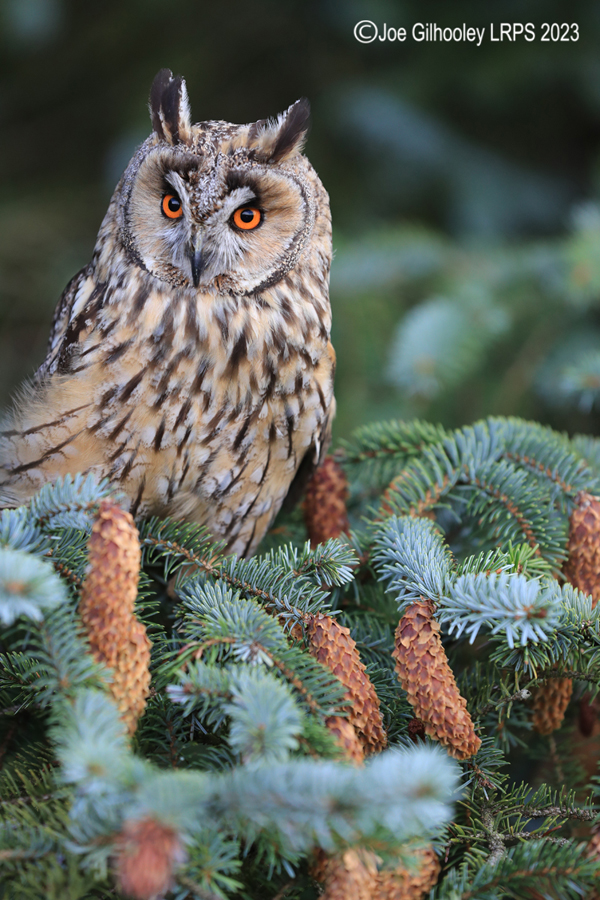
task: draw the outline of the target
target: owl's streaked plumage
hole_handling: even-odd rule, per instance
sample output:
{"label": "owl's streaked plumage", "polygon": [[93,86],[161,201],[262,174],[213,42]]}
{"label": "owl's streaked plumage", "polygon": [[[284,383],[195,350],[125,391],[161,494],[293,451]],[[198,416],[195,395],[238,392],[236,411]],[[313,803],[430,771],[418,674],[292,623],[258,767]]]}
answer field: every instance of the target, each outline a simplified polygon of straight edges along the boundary
{"label": "owl's streaked plumage", "polygon": [[239,126],[215,120],[191,126],[185,83],[163,69],[154,80],[150,101],[153,132],[132,159],[115,192],[98,236],[92,260],[67,286],[55,312],[47,358],[5,422],[0,437],[0,500],[11,507],[27,501],[43,484],[67,473],[93,472],[119,484],[137,515],[169,515],[206,525],[214,536],[225,538],[230,551],[246,556],[255,550],[298,473],[318,460],[328,442],[334,406],[333,383],[335,356],[330,340],[329,272],[331,259],[331,230],[328,197],[316,173],[301,151],[308,123],[308,102],[300,100],[275,120]]}

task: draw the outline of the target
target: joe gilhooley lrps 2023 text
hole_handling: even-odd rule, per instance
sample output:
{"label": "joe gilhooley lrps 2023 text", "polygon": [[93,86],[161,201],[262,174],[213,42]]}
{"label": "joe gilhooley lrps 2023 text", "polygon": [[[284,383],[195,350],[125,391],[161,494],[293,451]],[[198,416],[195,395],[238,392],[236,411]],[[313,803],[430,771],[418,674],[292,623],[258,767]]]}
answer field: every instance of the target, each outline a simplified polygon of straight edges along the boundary
{"label": "joe gilhooley lrps 2023 text", "polygon": [[410,28],[388,26],[386,22],[381,26],[370,20],[362,20],[354,26],[354,36],[360,43],[371,43],[375,41],[404,41],[410,38],[417,42],[460,42],[475,43],[479,47],[485,39],[494,42],[525,40],[531,42],[536,40],[552,42],[570,42],[579,40],[579,25],[574,23],[543,23],[537,26],[532,23],[492,23],[488,26],[479,27],[463,25],[452,27],[448,26],[444,27],[433,23],[416,23]]}

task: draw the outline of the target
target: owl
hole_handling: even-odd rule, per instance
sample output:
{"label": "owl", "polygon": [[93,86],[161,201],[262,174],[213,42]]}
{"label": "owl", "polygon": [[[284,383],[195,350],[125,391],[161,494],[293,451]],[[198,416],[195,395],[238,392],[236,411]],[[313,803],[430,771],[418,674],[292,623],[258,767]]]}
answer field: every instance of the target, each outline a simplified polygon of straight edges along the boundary
{"label": "owl", "polygon": [[335,355],[330,339],[331,316],[328,289],[332,248],[328,194],[302,151],[309,119],[308,101],[300,99],[277,118],[240,126],[216,120],[191,125],[185,81],[165,68],[155,77],[149,98],[153,133],[135,153],[114,193],[99,232],[92,259],[68,284],[55,311],[46,358],[0,427],[0,502],[7,507],[25,503],[42,485],[68,473],[85,472],[110,479],[124,494],[134,516],[169,516],[206,526],[215,539],[224,539],[228,552],[251,556],[284,501],[322,457],[328,443],[335,404],[333,393]]}

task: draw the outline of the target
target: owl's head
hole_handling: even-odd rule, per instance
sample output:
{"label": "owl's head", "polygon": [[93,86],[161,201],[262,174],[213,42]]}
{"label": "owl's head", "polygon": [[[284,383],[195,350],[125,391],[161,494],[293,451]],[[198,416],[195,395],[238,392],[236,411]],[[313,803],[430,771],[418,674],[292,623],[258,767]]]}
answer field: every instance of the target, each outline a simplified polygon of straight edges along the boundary
{"label": "owl's head", "polygon": [[308,127],[309,107],[307,100],[298,100],[276,119],[240,126],[216,120],[191,125],[185,81],[165,69],[158,73],[151,88],[150,105],[153,132],[132,159],[125,174],[118,194],[121,242],[137,263],[159,280],[204,291],[214,289],[238,293],[251,293],[277,283],[296,263],[312,233],[317,205],[315,186],[321,184],[301,151]]}

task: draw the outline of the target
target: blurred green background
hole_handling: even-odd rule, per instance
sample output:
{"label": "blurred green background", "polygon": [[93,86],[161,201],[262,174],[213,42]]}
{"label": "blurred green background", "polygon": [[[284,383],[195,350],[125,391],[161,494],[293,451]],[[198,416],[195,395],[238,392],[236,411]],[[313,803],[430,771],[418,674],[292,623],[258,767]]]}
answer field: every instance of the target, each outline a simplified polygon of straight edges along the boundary
{"label": "blurred green background", "polygon": [[[243,123],[277,113],[303,94],[311,100],[313,117],[307,152],[331,195],[336,253],[332,271],[333,337],[338,356],[336,435],[345,436],[358,424],[382,418],[422,416],[452,427],[488,414],[518,414],[573,431],[600,432],[600,5],[594,0],[518,0],[323,2],[160,0],[0,0],[0,404],[5,405],[12,391],[43,359],[52,310],[68,279],[89,260],[109,197],[134,148],[150,133],[146,100],[154,73],[165,65],[186,77],[195,120],[214,118]],[[362,18],[410,29],[415,22],[485,27],[503,22],[535,23],[536,41],[466,43],[357,43],[352,28]],[[580,41],[541,42],[541,23],[578,23]]]}

